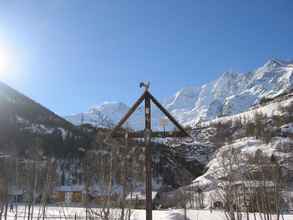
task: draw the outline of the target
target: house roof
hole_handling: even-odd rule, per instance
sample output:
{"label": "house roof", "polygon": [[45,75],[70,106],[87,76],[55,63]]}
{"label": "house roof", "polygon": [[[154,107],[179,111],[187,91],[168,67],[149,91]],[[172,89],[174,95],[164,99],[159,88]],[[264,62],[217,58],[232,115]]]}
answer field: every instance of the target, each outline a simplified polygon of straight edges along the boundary
{"label": "house roof", "polygon": [[59,186],[55,187],[55,191],[60,192],[80,192],[84,191],[84,186],[82,185],[73,185],[71,186]]}
{"label": "house roof", "polygon": [[[139,191],[130,193],[126,196],[126,200],[144,200],[146,199],[145,192],[141,191]],[[156,195],[157,197],[158,192],[154,191],[152,191],[152,200],[155,199]]]}
{"label": "house roof", "polygon": [[[58,192],[86,192],[86,189],[84,185],[76,185],[66,186],[62,185],[64,186],[59,186],[55,187],[55,191]],[[108,192],[108,188],[102,187],[97,185],[93,185],[88,188],[88,193],[92,195],[93,196],[105,196],[109,194]],[[121,187],[113,186],[111,190],[110,194],[117,193],[121,192]]]}
{"label": "house roof", "polygon": [[10,186],[8,189],[8,194],[11,195],[15,196],[19,195],[23,195],[24,191],[24,190],[19,188],[15,186]]}

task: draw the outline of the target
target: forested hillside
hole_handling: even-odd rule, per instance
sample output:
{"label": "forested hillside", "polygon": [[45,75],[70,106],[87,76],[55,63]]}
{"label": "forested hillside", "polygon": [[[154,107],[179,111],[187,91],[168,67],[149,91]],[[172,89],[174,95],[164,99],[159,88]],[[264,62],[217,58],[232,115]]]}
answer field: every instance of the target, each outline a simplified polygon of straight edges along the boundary
{"label": "forested hillside", "polygon": [[0,82],[0,151],[3,153],[7,153],[15,155],[24,155],[29,149],[34,148],[38,150],[42,154],[59,156],[63,157],[69,154],[76,154],[79,147],[86,147],[91,142],[91,138],[88,134],[39,104],[15,90]]}

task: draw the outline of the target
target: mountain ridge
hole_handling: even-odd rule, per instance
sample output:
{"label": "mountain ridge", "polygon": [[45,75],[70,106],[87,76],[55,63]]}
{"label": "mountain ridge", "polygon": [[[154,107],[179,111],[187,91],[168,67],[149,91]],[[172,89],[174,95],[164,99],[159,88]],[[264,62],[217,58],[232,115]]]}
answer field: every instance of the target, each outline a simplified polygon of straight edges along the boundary
{"label": "mountain ridge", "polygon": [[77,148],[86,146],[91,141],[87,134],[77,127],[56,114],[50,110],[14,89],[2,82],[0,82],[0,140],[1,152],[13,155],[25,155],[30,148],[39,148],[43,155],[47,155],[51,154],[62,156],[66,156],[67,152],[77,153]]}
{"label": "mountain ridge", "polygon": [[[163,105],[176,117],[179,122],[186,126],[192,126],[200,121],[209,120],[226,115],[236,114],[244,111],[256,104],[259,103],[262,98],[267,97],[271,98],[293,88],[293,61],[283,61],[279,59],[271,58],[261,66],[253,71],[243,74],[229,71],[225,72],[218,78],[205,84],[198,86],[189,86],[181,89],[172,96],[164,99]],[[126,104],[119,102],[113,102],[117,104],[110,103],[114,108],[106,108],[105,103],[95,108],[100,113],[90,113],[90,111],[69,116],[65,116],[66,119],[76,125],[82,124],[81,115],[85,115],[87,120],[82,122],[94,124],[96,127],[103,126],[98,123],[100,116],[107,117],[112,124],[116,124],[122,116],[126,113],[129,108]],[[129,126],[138,130],[143,128],[143,113],[140,109],[129,122]],[[153,129],[160,129],[160,120],[162,116],[155,108],[153,111]],[[123,110],[119,111],[113,111],[118,108],[117,105],[124,105]]]}

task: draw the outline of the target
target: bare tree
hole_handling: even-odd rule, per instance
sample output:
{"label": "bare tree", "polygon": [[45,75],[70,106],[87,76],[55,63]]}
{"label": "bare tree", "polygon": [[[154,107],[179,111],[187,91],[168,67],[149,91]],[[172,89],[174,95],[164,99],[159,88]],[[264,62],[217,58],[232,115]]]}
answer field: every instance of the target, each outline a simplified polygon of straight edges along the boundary
{"label": "bare tree", "polygon": [[241,191],[235,183],[240,180],[242,166],[241,168],[241,155],[239,151],[231,147],[225,151],[221,154],[219,164],[220,168],[218,172],[221,178],[218,185],[217,194],[217,198],[219,198],[222,205],[224,209],[226,218],[228,220],[242,220],[241,207],[242,203],[241,198]]}
{"label": "bare tree", "polygon": [[50,196],[53,192],[54,188],[56,185],[57,174],[56,171],[56,165],[54,160],[52,159],[48,159],[50,160],[46,160],[44,165],[45,165],[42,171],[43,171],[43,176],[40,188],[41,194],[41,201],[40,199],[41,205],[40,207],[41,211],[39,217],[42,217],[43,220],[46,218],[46,210],[49,200]]}
{"label": "bare tree", "polygon": [[269,157],[264,154],[260,150],[256,151],[255,155],[248,154],[244,154],[237,150],[231,147],[222,153],[219,166],[220,166],[218,173],[221,177],[219,182],[218,195],[223,205],[227,220],[242,220],[244,211],[246,214],[246,219],[249,220],[251,211],[255,219],[258,217],[263,220],[271,220],[273,215],[276,215],[278,220],[280,218],[282,206],[284,205],[282,197],[282,192],[286,184],[283,180],[282,168],[275,156]]}
{"label": "bare tree", "polygon": [[7,218],[7,212],[9,200],[8,191],[9,179],[8,160],[8,159],[4,157],[5,158],[0,158],[0,177],[1,175],[0,182],[0,219],[2,219],[4,213],[4,219],[6,220]]}
{"label": "bare tree", "polygon": [[166,131],[166,127],[168,124],[169,123],[169,119],[165,117],[161,117],[159,121],[159,126],[163,129],[164,133]]}

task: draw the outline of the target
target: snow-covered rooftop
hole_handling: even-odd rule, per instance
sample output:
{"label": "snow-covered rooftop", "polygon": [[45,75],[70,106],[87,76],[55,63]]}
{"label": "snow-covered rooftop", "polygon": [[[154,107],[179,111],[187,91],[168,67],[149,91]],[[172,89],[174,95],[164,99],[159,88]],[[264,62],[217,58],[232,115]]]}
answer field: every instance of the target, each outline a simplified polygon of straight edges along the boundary
{"label": "snow-covered rooftop", "polygon": [[[130,193],[126,196],[126,200],[144,200],[146,199],[145,192],[139,191]],[[154,191],[152,193],[152,201],[155,198],[158,192]]]}

